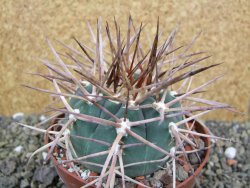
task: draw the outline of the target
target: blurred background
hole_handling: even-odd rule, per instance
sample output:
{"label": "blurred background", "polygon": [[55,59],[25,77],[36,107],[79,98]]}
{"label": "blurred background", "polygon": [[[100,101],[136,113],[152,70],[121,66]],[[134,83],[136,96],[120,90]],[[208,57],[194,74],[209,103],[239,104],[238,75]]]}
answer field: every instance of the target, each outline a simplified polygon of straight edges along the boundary
{"label": "blurred background", "polygon": [[114,15],[121,26],[122,30],[126,29],[129,13],[133,17],[135,24],[139,27],[140,21],[147,25],[145,29],[153,39],[156,27],[157,18],[159,15],[160,21],[160,28],[166,36],[178,25],[180,29],[176,39],[176,43],[185,44],[191,41],[193,36],[202,31],[202,33],[195,45],[193,49],[202,50],[213,56],[205,62],[208,64],[217,63],[223,63],[223,64],[207,72],[194,81],[194,86],[203,83],[217,75],[227,73],[224,77],[208,88],[208,92],[205,95],[206,98],[215,100],[230,104],[247,115],[243,116],[222,110],[211,113],[204,118],[209,119],[232,120],[245,120],[249,118],[250,98],[250,22],[250,1],[247,0],[237,1],[230,0],[212,1],[205,0],[199,1],[139,1],[130,0],[124,1],[105,0],[93,1],[88,0],[76,1],[69,0],[65,1],[21,0],[15,1],[3,0],[0,5],[1,9],[0,22],[1,26],[0,31],[0,86],[1,84],[0,93],[1,98],[0,105],[0,114],[5,115],[10,115],[17,112],[30,113],[42,113],[51,100],[49,96],[44,94],[21,87],[20,84],[27,84],[44,88],[49,87],[48,83],[39,78],[25,74],[28,72],[38,72],[45,71],[43,67],[38,63],[37,58],[53,58],[45,40],[46,36],[52,40],[59,40],[67,44],[73,45],[72,35],[76,37],[83,42],[89,42],[89,32],[86,26],[87,20],[94,28],[96,23],[97,18],[101,15],[104,26],[106,20],[112,23]]}

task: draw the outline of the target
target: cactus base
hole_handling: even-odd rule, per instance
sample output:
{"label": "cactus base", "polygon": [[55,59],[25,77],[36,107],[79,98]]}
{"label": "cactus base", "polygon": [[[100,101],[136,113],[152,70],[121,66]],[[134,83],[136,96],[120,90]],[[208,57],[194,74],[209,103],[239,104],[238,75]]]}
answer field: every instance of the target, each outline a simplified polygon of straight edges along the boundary
{"label": "cactus base", "polygon": [[[80,177],[74,172],[70,172],[69,170],[70,166],[64,166],[60,164],[59,163],[55,156],[52,156],[51,158],[57,170],[57,172],[60,177],[67,187],[74,188],[78,188],[89,183],[95,179],[93,178],[89,178],[85,180]],[[176,188],[189,188],[194,187],[195,183],[195,179],[198,177],[201,172],[202,169],[208,160],[209,158],[210,152],[210,148],[206,149],[208,150],[205,150],[204,156],[201,163],[195,171],[193,176],[190,176],[182,182],[177,182]],[[208,128],[203,124],[200,122],[196,120],[195,124],[194,125],[194,130],[200,133],[205,134],[209,134]],[[210,138],[208,138],[202,137],[204,138],[200,138],[204,141],[206,147],[210,146],[211,144]],[[46,135],[45,140],[45,144],[49,143],[50,141],[48,137]],[[54,152],[59,152],[59,148],[57,146],[54,150]],[[91,172],[90,176],[95,176],[99,174],[97,174],[93,172]],[[57,121],[56,119],[52,124],[52,125],[56,123]],[[90,188],[94,188],[96,186],[90,186]],[[139,188],[137,187],[139,186],[135,185],[136,188]],[[63,151],[64,154],[67,151]]]}

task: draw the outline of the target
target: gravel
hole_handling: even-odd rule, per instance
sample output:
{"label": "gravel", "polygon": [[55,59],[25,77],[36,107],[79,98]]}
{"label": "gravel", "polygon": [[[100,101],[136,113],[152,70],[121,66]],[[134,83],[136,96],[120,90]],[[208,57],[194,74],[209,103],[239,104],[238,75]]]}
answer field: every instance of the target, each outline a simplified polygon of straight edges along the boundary
{"label": "gravel", "polygon": [[[38,148],[43,145],[43,135],[31,130],[20,126],[15,123],[17,121],[24,124],[33,125],[44,119],[44,116],[36,115],[24,115],[17,118],[0,116],[0,125],[1,129],[0,134],[0,188],[14,188],[18,187],[23,188],[60,188],[65,187],[57,175],[52,163],[43,164],[43,154],[39,153],[32,158],[28,164],[29,156]],[[248,144],[250,140],[250,122],[239,123],[231,122],[207,121],[206,124],[214,135],[231,139],[233,141],[218,141],[214,144],[210,158],[210,160],[202,171],[202,175],[197,180],[198,185],[195,187],[214,188],[242,188],[250,186],[250,165],[249,161],[250,153],[250,145]],[[235,158],[229,160],[225,155],[225,150],[231,146],[237,150]],[[155,184],[159,184],[161,182],[155,182]]]}
{"label": "gravel", "polygon": [[43,136],[38,133],[27,128],[25,128],[16,124],[17,121],[24,124],[33,125],[39,122],[40,116],[36,115],[25,115],[21,116],[7,117],[0,116],[0,128],[1,126],[0,136],[0,188],[18,188],[16,187],[25,188],[52,188],[63,187],[63,183],[60,181],[55,169],[51,163],[44,165],[42,153],[36,155],[32,158],[28,165],[29,158],[34,151],[38,148],[44,144]]}
{"label": "gravel", "polygon": [[[214,135],[222,137],[231,139],[233,141],[217,141],[212,148],[212,153],[209,161],[204,168],[200,177],[200,183],[201,187],[208,188],[213,187],[224,188],[242,188],[249,187],[250,183],[250,159],[249,161],[250,153],[250,144],[249,146],[250,138],[250,122],[239,123],[237,122],[225,122],[211,121],[207,121],[206,124]],[[225,154],[225,152],[229,147],[233,147],[237,150],[236,155],[234,159],[228,159]]]}

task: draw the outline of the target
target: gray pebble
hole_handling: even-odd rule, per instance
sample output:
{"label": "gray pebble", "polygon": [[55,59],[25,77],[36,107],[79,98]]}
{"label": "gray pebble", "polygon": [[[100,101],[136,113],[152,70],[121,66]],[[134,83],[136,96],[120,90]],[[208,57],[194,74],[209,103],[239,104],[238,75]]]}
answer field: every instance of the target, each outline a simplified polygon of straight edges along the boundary
{"label": "gray pebble", "polygon": [[188,177],[188,173],[185,171],[181,165],[176,165],[176,176],[179,181],[183,181],[184,180]]}
{"label": "gray pebble", "polygon": [[27,179],[22,179],[20,184],[20,188],[28,188],[30,184],[29,183]]}
{"label": "gray pebble", "polygon": [[248,170],[250,170],[250,164],[247,164],[242,167],[242,171],[244,171],[244,172]]}
{"label": "gray pebble", "polygon": [[14,114],[13,115],[12,117],[14,121],[21,121],[23,119],[24,115],[24,113],[20,112],[18,112]]}
{"label": "gray pebble", "polygon": [[16,167],[17,164],[16,159],[12,158],[8,158],[3,161],[1,161],[0,166],[0,171],[5,175],[10,175],[15,171]]}
{"label": "gray pebble", "polygon": [[206,175],[211,176],[215,176],[216,175],[213,171],[209,170],[206,170],[205,173]]}
{"label": "gray pebble", "polygon": [[50,185],[53,181],[56,176],[57,178],[57,174],[56,171],[54,167],[48,167],[44,166],[46,167],[37,168],[35,172],[34,171],[33,181],[37,181],[41,183],[46,186]]}
{"label": "gray pebble", "polygon": [[3,188],[16,188],[16,186],[18,183],[18,179],[16,177],[12,176],[7,176],[1,177],[0,175],[0,187]]}
{"label": "gray pebble", "polygon": [[161,179],[163,175],[167,173],[166,170],[158,170],[155,174],[154,172],[154,177],[156,180],[160,180]]}
{"label": "gray pebble", "polygon": [[150,181],[150,185],[154,188],[162,188],[163,187],[163,183],[162,185],[161,181],[151,178],[149,181]]}
{"label": "gray pebble", "polygon": [[192,165],[199,164],[200,162],[200,161],[196,153],[190,153],[192,154],[188,154],[188,156],[189,160]]}
{"label": "gray pebble", "polygon": [[223,172],[223,170],[219,168],[219,169],[216,170],[216,174],[219,175],[221,175]]}

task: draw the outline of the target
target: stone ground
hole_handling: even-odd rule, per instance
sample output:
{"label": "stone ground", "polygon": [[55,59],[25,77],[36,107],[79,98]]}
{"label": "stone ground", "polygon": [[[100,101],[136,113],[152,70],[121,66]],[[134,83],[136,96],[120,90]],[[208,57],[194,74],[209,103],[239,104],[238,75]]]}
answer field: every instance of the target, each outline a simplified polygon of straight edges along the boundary
{"label": "stone ground", "polygon": [[[26,128],[21,127],[15,124],[15,121],[18,121],[26,124],[33,125],[37,123],[42,117],[35,115],[34,115],[16,117],[15,120],[11,117],[6,117],[0,116],[0,184],[0,188],[14,188],[18,187],[25,188],[60,188],[65,187],[58,177],[52,164],[43,165],[43,154],[39,152],[30,162],[28,166],[27,164],[28,160],[33,151],[43,144],[43,136],[36,133]],[[248,144],[250,140],[250,122],[241,123],[233,122],[229,122],[207,121],[206,123],[214,135],[229,138],[234,140],[237,142],[218,141],[213,147],[209,162],[204,169],[200,178],[198,187],[211,188],[244,188],[250,186],[250,145]],[[224,154],[225,149],[230,146],[237,148],[237,153],[234,161],[228,161]],[[227,162],[236,163],[228,165]]]}

